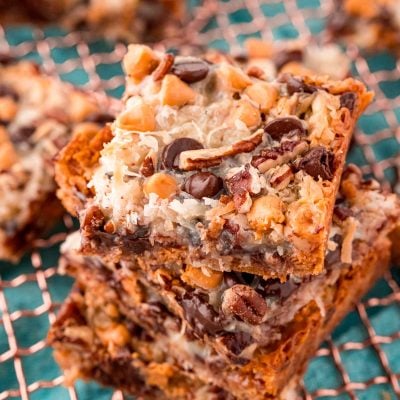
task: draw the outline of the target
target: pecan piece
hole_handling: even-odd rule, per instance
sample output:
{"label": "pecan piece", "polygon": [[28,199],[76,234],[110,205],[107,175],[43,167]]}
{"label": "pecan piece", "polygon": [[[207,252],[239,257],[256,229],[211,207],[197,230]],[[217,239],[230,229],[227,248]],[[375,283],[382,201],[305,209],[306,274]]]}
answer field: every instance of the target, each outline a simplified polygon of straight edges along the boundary
{"label": "pecan piece", "polygon": [[233,156],[242,153],[247,153],[252,151],[262,142],[263,134],[264,134],[263,130],[258,130],[250,136],[231,145],[217,148],[184,151],[180,153],[179,164],[179,169],[188,171],[210,167],[219,165],[225,157]]}
{"label": "pecan piece", "polygon": [[270,169],[283,164],[286,164],[293,160],[299,155],[305,153],[309,147],[306,141],[289,141],[287,142],[283,142],[281,146],[268,149],[262,150],[259,155],[253,157],[251,163],[254,167],[258,168],[260,172],[264,173]]}
{"label": "pecan piece", "polygon": [[148,155],[148,156],[145,157],[139,171],[144,177],[149,177],[153,175],[155,171],[155,169],[152,157]]}
{"label": "pecan piece", "polygon": [[165,75],[169,72],[174,62],[174,55],[169,53],[166,53],[160,63],[154,71],[153,70],[152,76],[154,81],[159,81],[163,79]]}
{"label": "pecan piece", "polygon": [[285,165],[281,166],[273,175],[270,180],[270,182],[271,186],[278,190],[281,190],[287,187],[294,175],[289,165]]}
{"label": "pecan piece", "polygon": [[265,316],[268,310],[268,307],[261,295],[252,288],[246,285],[239,284],[233,286],[225,291],[223,295],[222,310],[226,315],[233,315],[247,323],[254,325],[258,325],[262,323]]}

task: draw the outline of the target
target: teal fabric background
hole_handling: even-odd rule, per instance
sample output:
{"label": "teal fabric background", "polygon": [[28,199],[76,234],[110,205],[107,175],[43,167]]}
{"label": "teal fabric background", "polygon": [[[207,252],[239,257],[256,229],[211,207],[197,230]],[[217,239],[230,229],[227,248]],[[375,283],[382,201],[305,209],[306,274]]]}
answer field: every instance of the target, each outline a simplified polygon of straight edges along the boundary
{"label": "teal fabric background", "polygon": [[[19,354],[28,386],[37,382],[50,382],[60,376],[60,371],[53,359],[49,348],[40,346],[49,326],[49,317],[58,307],[46,308],[46,295],[50,296],[52,303],[59,304],[67,295],[72,283],[71,279],[54,274],[58,255],[58,245],[39,251],[43,266],[33,267],[29,254],[16,266],[0,262],[0,294],[6,301],[19,350],[39,343],[38,351],[31,355]],[[327,353],[314,358],[309,367],[305,380],[308,391],[313,392],[322,389],[335,389],[343,386],[343,378],[330,351],[333,347],[338,350],[342,365],[351,382],[364,382],[388,375],[370,339],[370,334],[359,312],[353,310],[336,330],[331,340],[321,346]],[[381,280],[366,298],[366,314],[376,335],[380,337],[379,345],[386,356],[391,370],[398,377],[400,373],[400,314],[399,298],[400,270],[392,269],[392,280]],[[357,141],[350,151],[349,160],[361,166],[369,167],[365,147],[371,149],[376,160],[385,160],[399,155],[400,144],[393,134],[381,137],[379,133],[390,128],[386,113],[378,110],[369,113],[360,120]],[[0,398],[9,398],[3,392],[20,388],[15,369],[15,362],[12,358],[0,364]],[[367,389],[355,390],[351,394],[362,400],[397,399],[390,384],[376,382]],[[6,39],[13,49],[18,49],[21,44],[32,43],[38,39],[33,30],[27,27],[6,29]],[[78,398],[83,400],[96,399],[110,399],[113,391],[98,387],[95,383],[79,382],[76,387]],[[396,60],[393,55],[385,52],[365,58],[369,68],[373,72],[396,71]],[[378,83],[383,95],[394,101],[392,110],[398,121],[400,113],[395,101],[400,96],[400,77],[394,73],[393,79]],[[66,39],[64,44],[52,48],[50,56],[58,66],[69,60],[79,58],[79,52],[76,45],[70,45]],[[29,399],[52,400],[70,399],[69,391],[60,385],[53,388],[40,388],[30,392]],[[104,82],[122,74],[120,63],[98,63],[95,69]],[[89,77],[82,67],[61,75],[62,79],[81,86],[88,83]],[[285,13],[284,2],[264,2],[260,8],[267,19]],[[90,54],[99,55],[113,51],[116,45],[99,39],[88,43]],[[295,39],[298,33],[291,23],[286,23],[272,30],[276,39]],[[0,310],[0,356],[6,354],[11,347],[4,328],[6,320],[4,310]],[[228,15],[229,23],[233,25],[245,22],[252,23],[252,15],[244,8]],[[66,32],[58,28],[45,29],[44,34],[49,43],[63,43]],[[311,18],[305,22],[316,36],[320,34],[325,23],[322,18]],[[382,169],[385,178],[395,185],[397,177],[392,163]],[[300,10],[320,6],[319,0],[297,0],[296,5]],[[212,40],[208,45],[224,50],[229,50],[230,45],[223,37]],[[42,63],[42,58],[33,45],[33,49],[22,57]],[[331,396],[327,393],[317,399],[352,399],[351,395],[346,391],[339,395]],[[203,28],[205,32],[218,28],[218,19],[212,17]],[[18,310],[40,310],[41,315],[22,317],[18,315]],[[370,305],[368,299],[389,299],[385,307]],[[122,94],[123,87],[114,87],[107,91],[110,95],[118,97]],[[360,343],[360,349],[350,351],[345,347],[349,343]],[[237,39],[240,43],[249,36],[260,36],[256,33],[238,35]],[[353,65],[353,74],[358,75],[358,65]],[[199,1],[191,0],[192,7],[198,5]],[[29,279],[21,279],[24,273]],[[60,226],[62,232],[66,227]]]}

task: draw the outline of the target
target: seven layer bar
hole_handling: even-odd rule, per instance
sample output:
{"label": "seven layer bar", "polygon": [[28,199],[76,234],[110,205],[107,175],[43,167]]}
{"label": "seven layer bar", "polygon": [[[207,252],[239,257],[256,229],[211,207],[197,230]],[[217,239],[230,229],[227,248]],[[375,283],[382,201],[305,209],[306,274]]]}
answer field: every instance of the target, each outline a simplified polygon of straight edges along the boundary
{"label": "seven layer bar", "polygon": [[112,125],[95,135],[81,135],[73,140],[61,154],[57,168],[57,180],[61,187],[59,194],[69,212],[80,215],[84,253],[105,256],[111,263],[127,259],[150,268],[161,265],[173,269],[189,265],[199,270],[204,267],[217,271],[236,271],[283,279],[289,275],[304,276],[322,272],[335,199],[346,154],[355,122],[373,97],[360,82],[350,79],[331,81],[325,78],[284,74],[270,82],[262,74],[246,73],[225,58],[215,63],[198,58],[173,56],[156,52],[145,46],[136,45],[130,47],[123,63],[128,76],[124,110]]}
{"label": "seven layer bar", "polygon": [[[307,362],[324,338],[382,274],[388,267],[390,248],[388,236],[398,222],[400,208],[399,199],[395,195],[382,192],[376,181],[362,181],[360,170],[350,165],[344,172],[336,203],[326,254],[324,272],[317,276],[290,277],[284,282],[246,273],[213,271],[209,268],[195,268],[190,265],[173,269],[162,265],[154,266],[139,258],[117,263],[104,262],[100,257],[82,257],[76,249],[73,237],[65,244],[62,267],[77,280],[75,291],[65,305],[50,333],[49,338],[55,349],[55,356],[71,380],[81,377],[95,379],[146,399],[156,398],[185,399],[276,399],[292,377],[303,372]],[[292,398],[285,394],[282,398]]]}

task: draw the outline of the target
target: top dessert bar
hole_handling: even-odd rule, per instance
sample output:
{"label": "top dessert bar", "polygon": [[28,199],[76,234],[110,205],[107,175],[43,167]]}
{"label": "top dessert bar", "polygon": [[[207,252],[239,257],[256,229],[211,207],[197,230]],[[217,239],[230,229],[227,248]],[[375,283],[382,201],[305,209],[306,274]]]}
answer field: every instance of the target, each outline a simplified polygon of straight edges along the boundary
{"label": "top dessert bar", "polygon": [[336,6],[334,12],[328,21],[328,32],[333,41],[337,41],[338,37],[342,37],[349,43],[353,43],[367,50],[388,48],[400,52],[400,0],[336,0]]}
{"label": "top dessert bar", "polygon": [[140,40],[149,41],[158,40],[176,31],[173,27],[182,19],[184,12],[184,1],[180,0],[115,0],[111,1],[95,0],[22,0],[15,2],[0,0],[0,7],[4,8],[1,22],[14,21],[20,22],[33,19],[39,21],[58,22],[70,29],[87,28],[105,33],[109,37],[134,41]]}
{"label": "top dessert bar", "polygon": [[[145,46],[131,45],[124,59],[127,82],[124,108],[113,124],[93,137],[80,136],[71,142],[61,154],[57,169],[57,178],[61,187],[60,196],[71,213],[80,210],[84,252],[103,255],[114,261],[145,255],[149,262],[172,267],[187,264],[197,267],[205,266],[217,270],[235,270],[284,279],[290,274],[299,275],[318,274],[322,269],[335,198],[345,158],[355,121],[373,97],[361,83],[353,79],[331,81],[324,77],[282,75],[272,81],[264,80],[261,68],[255,76],[224,60],[218,63],[207,62],[200,58],[182,57],[156,52]],[[105,143],[100,155],[98,148],[101,141]]]}
{"label": "top dessert bar", "polygon": [[80,132],[97,131],[99,127],[113,116],[104,114],[100,103],[88,94],[41,73],[38,67],[30,62],[13,62],[9,59],[10,65],[0,64],[0,259],[17,260],[25,249],[48,228],[54,224],[63,213],[62,207],[55,195],[56,186],[54,178],[53,158],[58,152],[71,138],[73,130]]}

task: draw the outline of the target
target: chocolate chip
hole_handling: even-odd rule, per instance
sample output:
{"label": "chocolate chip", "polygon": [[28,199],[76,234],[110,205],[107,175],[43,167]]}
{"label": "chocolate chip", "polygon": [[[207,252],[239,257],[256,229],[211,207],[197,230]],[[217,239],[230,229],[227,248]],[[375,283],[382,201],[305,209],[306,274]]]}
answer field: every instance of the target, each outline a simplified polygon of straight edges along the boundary
{"label": "chocolate chip", "polygon": [[18,60],[16,58],[6,53],[0,52],[0,64],[5,65],[9,65],[14,63]]}
{"label": "chocolate chip", "polygon": [[164,56],[157,68],[156,68],[152,74],[153,80],[156,81],[162,80],[164,77],[170,70],[174,62],[174,55],[172,54],[168,54],[168,53],[164,55]]}
{"label": "chocolate chip", "polygon": [[264,292],[265,296],[271,297],[275,297],[282,301],[289,297],[300,285],[300,282],[296,282],[292,279],[290,277],[287,281],[282,283],[279,279],[270,279],[265,281]]}
{"label": "chocolate chip", "polygon": [[344,107],[348,109],[351,113],[354,109],[357,98],[356,94],[352,92],[345,92],[347,93],[343,93],[340,97],[340,107],[342,108]]}
{"label": "chocolate chip", "polygon": [[334,166],[334,154],[323,147],[319,146],[312,149],[302,158],[298,164],[298,168],[303,170],[317,180],[320,176],[324,180],[330,180],[333,178]]}
{"label": "chocolate chip", "polygon": [[318,90],[317,89],[316,87],[305,83],[302,79],[293,77],[291,74],[283,74],[279,77],[279,81],[283,83],[286,83],[287,87],[287,91],[289,95],[293,95],[295,93],[309,93],[309,94],[313,93]]}
{"label": "chocolate chip", "polygon": [[223,187],[223,183],[222,179],[209,172],[199,172],[194,174],[187,178],[182,189],[186,192],[190,194],[194,197],[198,199],[205,197],[211,198],[217,195]]}
{"label": "chocolate chip", "polygon": [[247,323],[254,325],[257,325],[262,323],[264,317],[268,310],[267,304],[266,303],[259,293],[258,293],[252,288],[246,285],[237,284],[233,286],[225,291],[223,295],[222,308],[223,312],[228,315],[233,315]]}
{"label": "chocolate chip", "polygon": [[289,50],[281,51],[277,54],[274,61],[276,66],[277,70],[279,70],[285,65],[290,62],[301,62],[303,58],[303,54],[302,50],[298,49],[292,49],[294,50]]}
{"label": "chocolate chip", "polygon": [[198,150],[203,149],[203,145],[194,139],[188,138],[180,138],[175,140],[165,147],[162,153],[162,167],[166,169],[172,169],[170,168],[178,169],[179,165],[179,156],[183,151],[194,150]]}
{"label": "chocolate chip", "polygon": [[0,84],[0,97],[10,97],[15,101],[17,102],[19,100],[19,96],[17,92],[12,88],[9,86],[4,84]]}
{"label": "chocolate chip", "polygon": [[99,112],[95,112],[91,114],[86,118],[87,123],[88,122],[92,122],[97,123],[102,125],[111,122],[113,122],[115,118],[113,115],[107,113]]}
{"label": "chocolate chip", "polygon": [[206,62],[199,60],[194,61],[184,61],[175,63],[172,67],[171,72],[177,76],[183,81],[187,83],[194,83],[203,80],[207,75],[209,71],[209,67]]}
{"label": "chocolate chip", "polygon": [[218,249],[222,255],[226,255],[231,253],[233,249],[237,246],[238,242],[238,234],[240,229],[239,225],[233,223],[228,220],[225,222],[224,227],[219,237],[218,244]]}
{"label": "chocolate chip", "polygon": [[224,330],[223,324],[220,316],[209,303],[208,295],[200,293],[190,293],[186,292],[181,300],[181,304],[185,314],[185,318],[197,336],[201,338],[204,334],[212,335],[216,335],[223,332]]}
{"label": "chocolate chip", "polygon": [[12,130],[10,133],[10,137],[12,141],[12,142],[17,143],[25,142],[29,140],[29,139],[34,133],[37,127],[33,126],[21,126]]}
{"label": "chocolate chip", "polygon": [[335,205],[334,210],[334,216],[336,217],[341,221],[343,221],[352,216],[353,214],[352,210],[344,205]]}
{"label": "chocolate chip", "polygon": [[251,344],[253,343],[253,338],[248,332],[242,332],[238,331],[240,332],[230,333],[224,334],[219,340],[226,348],[231,354],[235,356],[239,356],[242,351]]}
{"label": "chocolate chip", "polygon": [[249,61],[249,56],[247,51],[243,49],[233,54],[233,56],[232,56],[234,60],[235,61],[239,63],[245,63]]}
{"label": "chocolate chip", "polygon": [[264,131],[268,134],[275,140],[281,140],[283,136],[292,135],[297,134],[301,136],[307,134],[300,119],[289,117],[284,117],[282,118],[278,118],[266,124]]}

